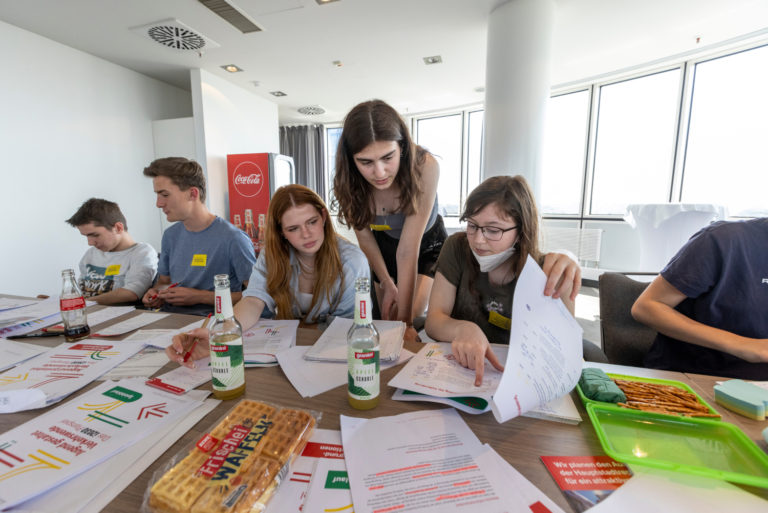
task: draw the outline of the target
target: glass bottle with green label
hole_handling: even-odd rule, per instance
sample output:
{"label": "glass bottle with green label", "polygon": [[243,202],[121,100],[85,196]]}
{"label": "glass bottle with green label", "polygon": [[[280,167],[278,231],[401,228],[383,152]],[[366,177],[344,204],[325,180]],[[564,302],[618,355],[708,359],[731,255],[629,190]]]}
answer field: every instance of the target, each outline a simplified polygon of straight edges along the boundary
{"label": "glass bottle with green label", "polygon": [[363,410],[374,408],[378,403],[380,387],[380,359],[379,334],[372,322],[371,311],[370,282],[366,276],[355,281],[355,317],[354,322],[347,334],[348,354],[348,402],[354,408]]}
{"label": "glass bottle with green label", "polygon": [[212,381],[213,394],[216,398],[225,400],[234,398],[243,394],[245,390],[245,372],[241,324],[234,317],[229,278],[225,273],[214,276],[215,296],[215,322],[210,331],[209,344],[210,348]]}

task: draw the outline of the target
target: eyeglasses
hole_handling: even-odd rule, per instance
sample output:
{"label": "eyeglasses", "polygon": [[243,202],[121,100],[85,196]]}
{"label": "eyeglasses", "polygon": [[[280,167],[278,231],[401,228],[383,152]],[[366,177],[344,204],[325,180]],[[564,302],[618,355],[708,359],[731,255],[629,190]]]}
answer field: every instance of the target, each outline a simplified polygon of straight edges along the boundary
{"label": "eyeglasses", "polygon": [[502,238],[504,233],[515,229],[518,227],[516,226],[504,229],[493,227],[485,227],[479,226],[471,222],[467,222],[467,235],[474,236],[479,229],[485,239],[491,241],[497,241]]}

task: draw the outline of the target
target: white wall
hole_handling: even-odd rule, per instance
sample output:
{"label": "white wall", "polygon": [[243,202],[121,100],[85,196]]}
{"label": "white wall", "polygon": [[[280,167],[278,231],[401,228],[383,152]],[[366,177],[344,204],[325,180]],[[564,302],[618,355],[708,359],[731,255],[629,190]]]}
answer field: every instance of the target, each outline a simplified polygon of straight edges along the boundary
{"label": "white wall", "polygon": [[142,175],[143,169],[154,157],[151,120],[192,115],[190,93],[7,24],[0,21],[0,47],[7,49],[0,58],[0,208],[2,250],[0,264],[0,292],[26,295],[59,293],[61,268],[76,267],[87,246],[87,240],[65,222],[88,197],[102,197],[118,202],[127,218],[130,234],[159,248],[159,222],[150,180]]}
{"label": "white wall", "polygon": [[227,154],[270,152],[279,153],[278,105],[203,70],[195,69],[191,72],[191,86],[194,112],[197,159],[203,166],[206,171],[208,192],[207,203],[212,212],[227,219],[229,210],[226,158]]}

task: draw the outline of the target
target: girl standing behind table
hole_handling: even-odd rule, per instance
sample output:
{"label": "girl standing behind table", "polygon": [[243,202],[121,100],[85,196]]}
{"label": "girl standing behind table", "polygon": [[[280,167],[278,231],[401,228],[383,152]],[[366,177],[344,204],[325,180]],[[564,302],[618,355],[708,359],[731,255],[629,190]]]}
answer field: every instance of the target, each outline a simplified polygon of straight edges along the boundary
{"label": "girl standing behind table", "polygon": [[580,273],[577,262],[554,253],[543,256],[538,249],[538,214],[533,195],[524,177],[496,176],[484,181],[469,194],[461,220],[467,222],[467,231],[453,234],[445,243],[437,265],[435,281],[430,299],[426,325],[426,333],[436,340],[452,341],[452,353],[460,364],[476,371],[475,385],[481,385],[486,357],[497,370],[504,370],[488,343],[508,344],[513,298],[517,279],[529,255],[541,266],[549,278],[545,293],[552,294],[553,279],[560,283],[552,297],[560,297],[573,315],[574,299],[579,287]]}
{"label": "girl standing behind table", "polygon": [[423,315],[432,285],[437,259],[447,234],[441,217],[437,212],[437,189],[439,167],[434,157],[412,140],[405,122],[393,108],[380,100],[372,100],[355,106],[345,118],[336,156],[334,194],[339,206],[338,221],[355,229],[359,244],[374,271],[375,289],[383,319],[397,319],[405,322],[408,327],[406,338],[416,338],[412,323],[414,316]]}
{"label": "girl standing behind table", "polygon": [[[326,322],[332,316],[352,318],[354,314],[355,278],[369,275],[368,262],[359,248],[336,234],[324,203],[316,193],[301,185],[288,185],[278,189],[271,198],[267,216],[265,246],[254,266],[244,297],[234,306],[234,315],[244,328],[252,327],[260,318],[299,319],[308,323]],[[166,349],[169,359],[183,363],[181,356],[188,339],[197,337],[201,342],[196,345],[191,359],[198,359],[208,355],[208,330],[201,328],[174,337],[173,344]],[[192,366],[192,360],[184,365]]]}

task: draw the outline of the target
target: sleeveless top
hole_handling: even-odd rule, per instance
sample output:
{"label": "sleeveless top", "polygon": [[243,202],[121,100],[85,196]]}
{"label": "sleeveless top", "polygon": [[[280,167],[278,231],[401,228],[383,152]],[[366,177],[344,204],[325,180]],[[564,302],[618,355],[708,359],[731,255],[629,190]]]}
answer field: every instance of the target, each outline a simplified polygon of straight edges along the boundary
{"label": "sleeveless top", "polygon": [[[406,215],[401,212],[396,212],[383,215],[376,215],[374,222],[370,226],[372,231],[380,231],[393,238],[399,240],[405,221]],[[438,215],[438,200],[437,194],[425,229],[425,234],[434,224]],[[389,228],[385,228],[387,225]]]}

